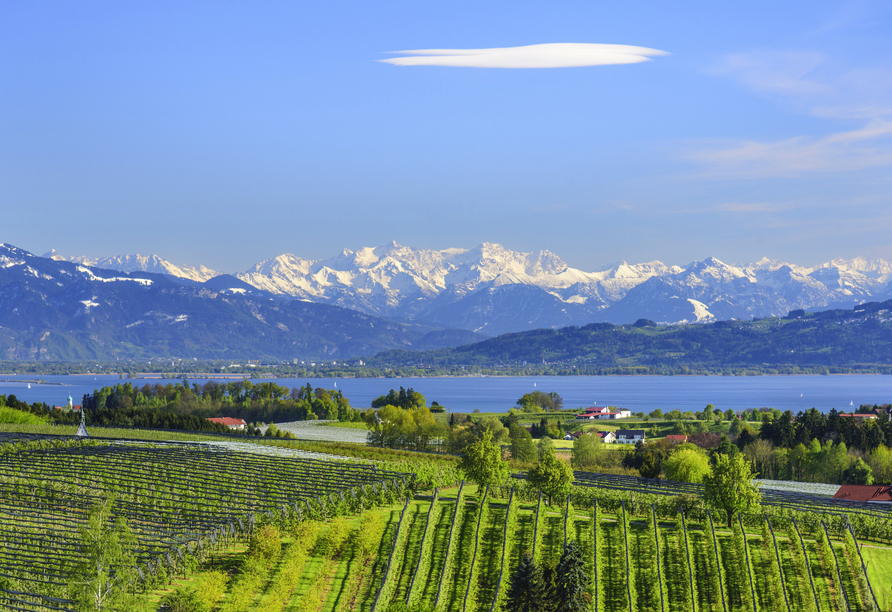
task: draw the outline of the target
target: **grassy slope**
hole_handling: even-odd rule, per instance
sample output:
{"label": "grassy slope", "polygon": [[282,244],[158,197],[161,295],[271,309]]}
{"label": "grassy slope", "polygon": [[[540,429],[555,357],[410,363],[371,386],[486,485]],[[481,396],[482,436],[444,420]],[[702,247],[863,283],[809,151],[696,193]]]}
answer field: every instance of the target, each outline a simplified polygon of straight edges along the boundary
{"label": "grassy slope", "polygon": [[446,549],[455,508],[454,501],[440,503],[439,517],[432,533],[433,538],[430,569],[428,576],[419,576],[419,584],[417,588],[422,588],[421,600],[423,605],[432,607],[435,599],[439,578],[443,571],[443,565],[445,561]]}
{"label": "grassy slope", "polygon": [[892,609],[892,549],[863,546],[861,551],[868,569],[868,574],[877,599],[883,609]]}
{"label": "grassy slope", "polygon": [[405,600],[408,594],[408,589],[419,558],[421,542],[423,537],[425,524],[430,503],[423,501],[419,501],[410,506],[411,515],[406,518],[411,518],[409,525],[409,532],[405,542],[405,546],[401,565],[392,569],[398,577],[392,597],[393,602]]}
{"label": "grassy slope", "polygon": [[28,412],[13,409],[6,406],[0,406],[0,424],[36,425],[42,425],[46,422],[43,418]]}
{"label": "grassy slope", "polygon": [[[118,428],[95,428],[87,427],[89,434],[95,438],[106,438],[157,441],[163,440],[176,441],[188,441],[201,440],[236,441],[255,442],[259,438],[222,436],[211,434],[184,432],[178,432],[174,430],[161,431]],[[68,436],[73,436],[77,430],[77,425],[63,425],[1,424],[0,431],[5,432]]]}
{"label": "grassy slope", "polygon": [[[382,579],[401,505],[378,510],[390,521],[379,544],[377,561],[363,565],[348,551],[326,567],[325,586],[315,612],[368,611]],[[660,562],[666,589],[667,611],[682,610],[690,588],[681,527],[676,521],[665,520],[660,523]],[[602,523],[601,571],[604,587],[604,610],[627,610],[622,524],[609,514]],[[505,515],[504,500],[493,500],[488,522],[485,526],[479,561],[479,597],[472,609],[485,609],[490,605],[498,577]],[[716,570],[715,560],[708,555],[705,538],[712,537],[697,524],[689,524],[697,610],[722,610],[720,595],[711,577]],[[762,610],[784,609],[783,596],[767,577],[775,565],[773,546],[763,547],[759,535],[752,532],[746,535],[754,569],[757,595]],[[447,610],[461,610],[470,568],[470,550],[476,519],[475,498],[470,499],[461,530],[459,566],[444,598]],[[642,517],[633,517],[629,535],[634,581],[639,587],[638,610],[648,609],[643,595],[653,560],[652,547]],[[726,577],[725,590],[730,612],[750,609],[740,605],[739,591],[749,588],[747,575],[733,548],[729,531],[718,531],[719,551]],[[431,573],[422,579],[424,604],[431,605],[436,595],[437,580],[440,575],[454,504],[446,500],[436,512]],[[393,601],[403,600],[416,562],[429,500],[416,500],[407,512],[410,530],[405,561],[397,571],[400,582]],[[831,562],[822,558],[814,540],[805,538],[822,611],[842,610],[836,600],[836,574]],[[882,606],[892,602],[892,549],[864,547],[862,551],[869,564],[869,574]],[[792,542],[779,534],[778,543],[792,609],[801,609],[804,598],[812,597],[807,576],[799,576],[792,561]],[[517,565],[523,553],[531,548],[535,504],[522,504],[514,546],[509,555],[511,569]],[[563,544],[563,520],[557,507],[550,507],[543,534],[543,558],[555,561]],[[591,557],[592,521],[585,511],[576,510],[568,528],[572,538],[577,539],[587,560]],[[299,604],[323,566],[321,557],[314,551],[294,592],[288,610],[307,609]],[[844,581],[855,611],[867,609],[858,593],[851,560],[846,559],[840,542],[833,542],[844,571]],[[236,575],[244,553],[244,544],[225,549],[214,564]],[[252,609],[263,610],[265,593],[276,573],[272,571],[268,583],[256,590]],[[360,580],[359,596],[352,598],[344,584],[351,576]],[[141,612],[155,609],[165,590],[151,594]],[[175,582],[196,584],[202,571]],[[359,517],[352,517],[351,524],[358,527]]]}

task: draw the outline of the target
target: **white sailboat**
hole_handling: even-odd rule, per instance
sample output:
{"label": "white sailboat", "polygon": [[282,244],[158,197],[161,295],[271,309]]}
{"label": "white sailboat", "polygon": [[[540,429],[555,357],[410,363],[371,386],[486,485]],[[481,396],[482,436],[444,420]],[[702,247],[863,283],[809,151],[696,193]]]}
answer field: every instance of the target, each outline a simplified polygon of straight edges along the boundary
{"label": "white sailboat", "polygon": [[31,389],[31,386],[29,382],[27,388],[30,389]]}

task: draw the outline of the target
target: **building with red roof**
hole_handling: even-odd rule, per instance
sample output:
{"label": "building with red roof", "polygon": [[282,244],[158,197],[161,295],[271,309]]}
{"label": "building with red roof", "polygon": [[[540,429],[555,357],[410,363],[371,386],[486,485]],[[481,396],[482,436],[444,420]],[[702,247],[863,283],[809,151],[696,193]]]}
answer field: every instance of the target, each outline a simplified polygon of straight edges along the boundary
{"label": "building with red roof", "polygon": [[892,485],[842,485],[832,498],[849,501],[865,502],[885,504],[892,504]]}
{"label": "building with red roof", "polygon": [[231,429],[243,430],[247,427],[247,423],[245,420],[228,417],[218,417],[214,418],[208,418],[209,421],[225,425]]}
{"label": "building with red roof", "polygon": [[688,438],[687,434],[671,434],[666,436],[667,440],[678,444],[687,442]]}

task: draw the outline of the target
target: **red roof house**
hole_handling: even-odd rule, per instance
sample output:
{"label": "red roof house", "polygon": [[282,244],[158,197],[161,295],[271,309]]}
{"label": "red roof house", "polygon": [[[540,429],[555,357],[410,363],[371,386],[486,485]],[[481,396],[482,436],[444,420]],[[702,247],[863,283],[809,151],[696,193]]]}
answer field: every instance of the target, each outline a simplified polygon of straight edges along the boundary
{"label": "red roof house", "polygon": [[225,425],[231,429],[237,429],[242,430],[247,427],[247,423],[245,420],[228,417],[219,417],[215,418],[210,418],[207,420],[217,423]]}
{"label": "red roof house", "polygon": [[678,444],[687,442],[688,438],[687,434],[671,434],[666,436],[667,440]]}
{"label": "red roof house", "polygon": [[842,485],[832,498],[850,501],[892,504],[892,485]]}

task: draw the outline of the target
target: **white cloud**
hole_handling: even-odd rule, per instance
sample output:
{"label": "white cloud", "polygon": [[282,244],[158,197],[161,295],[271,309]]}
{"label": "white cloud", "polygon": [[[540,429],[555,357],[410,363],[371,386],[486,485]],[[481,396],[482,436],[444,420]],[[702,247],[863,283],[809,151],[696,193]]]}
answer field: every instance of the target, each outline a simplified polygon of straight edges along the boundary
{"label": "white cloud", "polygon": [[[710,72],[734,79],[755,92],[773,97],[805,114],[831,121],[846,121],[846,127],[830,127],[823,136],[797,136],[771,141],[736,141],[721,143],[702,143],[701,148],[687,156],[710,167],[709,175],[715,177],[740,178],[790,177],[813,173],[843,172],[892,166],[892,68],[882,64],[852,68],[845,63],[810,51],[760,51],[728,55]],[[863,123],[857,130],[849,127],[853,120]]]}
{"label": "white cloud", "polygon": [[668,52],[642,47],[623,45],[583,43],[552,43],[515,47],[480,49],[432,49],[399,51],[394,53],[408,56],[389,59],[379,60],[384,63],[401,66],[439,66],[485,68],[555,68],[626,64],[631,64],[649,61],[652,57],[668,55]]}
{"label": "white cloud", "polygon": [[828,85],[814,78],[814,73],[826,60],[824,55],[812,52],[797,52],[785,51],[769,52],[761,51],[749,53],[737,53],[726,56],[712,72],[716,74],[731,76],[755,91],[767,93],[775,93],[790,96],[802,96],[811,97],[829,93],[831,89]]}
{"label": "white cloud", "polygon": [[889,139],[892,135],[892,121],[875,120],[860,129],[840,132],[817,138],[800,136],[773,142],[758,142],[750,141],[703,149],[691,154],[691,158],[712,166],[713,174],[725,177],[752,178],[799,176],[806,173],[851,171],[892,165],[892,150],[889,146]]}

